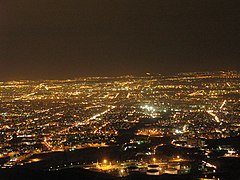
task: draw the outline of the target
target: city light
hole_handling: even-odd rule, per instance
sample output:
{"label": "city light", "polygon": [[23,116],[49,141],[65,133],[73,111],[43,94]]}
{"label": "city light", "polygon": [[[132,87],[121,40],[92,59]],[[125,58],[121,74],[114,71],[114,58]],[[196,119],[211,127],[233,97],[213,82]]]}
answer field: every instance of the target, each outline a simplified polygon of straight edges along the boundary
{"label": "city light", "polygon": [[[240,133],[239,111],[238,106],[240,102],[237,95],[240,87],[240,74],[233,72],[228,77],[231,86],[226,85],[226,73],[189,73],[175,76],[157,77],[152,76],[144,77],[93,77],[70,80],[18,81],[0,82],[1,91],[0,116],[1,123],[0,132],[0,157],[3,161],[1,169],[12,168],[19,166],[29,166],[40,165],[49,159],[45,158],[55,153],[63,153],[66,160],[63,166],[57,158],[49,167],[49,171],[59,171],[65,168],[80,168],[107,173],[117,176],[122,177],[139,172],[151,175],[174,174],[189,174],[193,166],[198,168],[200,173],[219,173],[214,161],[225,159],[239,159],[239,151],[238,146],[229,143],[225,139],[232,139],[233,144]],[[218,144],[219,140],[224,140],[227,145]],[[72,154],[80,154],[75,158],[71,158]],[[202,160],[200,164],[196,164],[196,159]],[[211,142],[217,144],[216,146],[212,146]],[[69,159],[76,161],[68,163]]]}

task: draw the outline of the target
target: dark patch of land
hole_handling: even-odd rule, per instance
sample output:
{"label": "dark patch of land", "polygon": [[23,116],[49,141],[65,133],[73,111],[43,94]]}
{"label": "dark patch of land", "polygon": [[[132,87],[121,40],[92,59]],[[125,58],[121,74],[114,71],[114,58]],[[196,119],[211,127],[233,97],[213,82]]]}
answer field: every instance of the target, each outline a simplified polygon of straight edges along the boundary
{"label": "dark patch of land", "polygon": [[96,180],[94,179],[109,180],[120,179],[124,180],[141,179],[145,179],[149,180],[153,179],[166,180],[188,180],[193,179],[193,177],[188,175],[169,175],[165,174],[161,176],[150,176],[143,174],[133,174],[126,177],[114,177],[110,175],[97,172],[94,172],[87,170],[79,168],[73,168],[50,172],[46,171],[33,170],[25,168],[12,168],[14,169],[10,169],[0,170],[0,179],[3,180],[34,180],[50,180],[57,179],[76,180],[80,180],[78,179],[85,180]]}

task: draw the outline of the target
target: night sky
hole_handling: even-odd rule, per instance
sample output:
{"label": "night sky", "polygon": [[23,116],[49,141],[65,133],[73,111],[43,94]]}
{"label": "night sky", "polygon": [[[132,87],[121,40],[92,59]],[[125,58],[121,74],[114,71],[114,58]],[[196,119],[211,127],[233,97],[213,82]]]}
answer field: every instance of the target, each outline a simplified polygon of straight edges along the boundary
{"label": "night sky", "polygon": [[131,74],[136,75],[143,75],[147,72],[166,74],[181,72],[194,71],[240,70],[240,4],[238,0],[113,0],[9,0],[0,1],[0,80],[19,79],[56,79],[71,78],[83,76],[111,76]]}

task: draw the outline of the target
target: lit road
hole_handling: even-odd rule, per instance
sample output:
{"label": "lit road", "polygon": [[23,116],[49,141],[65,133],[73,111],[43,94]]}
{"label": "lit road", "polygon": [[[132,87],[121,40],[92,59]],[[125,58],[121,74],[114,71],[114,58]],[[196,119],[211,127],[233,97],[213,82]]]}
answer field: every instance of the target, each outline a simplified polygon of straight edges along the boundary
{"label": "lit road", "polygon": [[225,99],[220,107],[220,109],[222,109],[226,103],[226,101]]}
{"label": "lit road", "polygon": [[207,113],[214,117],[215,121],[219,123],[220,123],[220,120],[216,114],[214,114],[212,110],[207,110]]}
{"label": "lit road", "polygon": [[[58,135],[64,134],[65,132],[74,127],[76,127],[80,125],[87,125],[92,121],[97,119],[95,118],[97,118],[107,113],[115,108],[116,108],[116,106],[112,106],[106,110],[91,117],[87,119],[82,121],[83,122],[77,122],[73,124],[69,127],[61,130],[55,134],[53,134],[47,137],[45,137],[43,142],[41,143],[44,144],[46,146],[49,151],[53,151],[57,149],[58,149],[60,148],[53,147],[49,142],[50,139],[57,134]],[[95,132],[96,132],[107,125],[109,123],[106,123],[104,124],[94,131]],[[64,142],[63,140],[62,142]]]}
{"label": "lit road", "polygon": [[[90,121],[97,120],[95,119],[107,113],[113,109],[117,107],[115,106],[111,106],[110,108],[104,111],[93,116],[82,122],[78,122],[74,123],[71,127],[66,128],[62,130],[57,133],[56,134],[58,135],[59,135],[65,132],[74,127],[81,125],[86,125],[90,123]],[[6,168],[11,167],[18,164],[26,159],[30,157],[34,154],[42,153],[38,150],[35,151],[31,152],[27,154],[22,155],[15,158],[11,158],[10,161],[7,162],[2,166]],[[55,134],[53,134],[51,136],[45,137],[42,143],[48,150],[49,151],[57,151],[62,150],[61,148],[57,147],[53,147],[49,142],[49,141]],[[105,147],[108,145],[102,144],[90,144],[86,146],[77,146],[76,149],[79,149],[89,147]],[[109,123],[105,123],[96,130],[94,131],[97,131],[106,126]]]}

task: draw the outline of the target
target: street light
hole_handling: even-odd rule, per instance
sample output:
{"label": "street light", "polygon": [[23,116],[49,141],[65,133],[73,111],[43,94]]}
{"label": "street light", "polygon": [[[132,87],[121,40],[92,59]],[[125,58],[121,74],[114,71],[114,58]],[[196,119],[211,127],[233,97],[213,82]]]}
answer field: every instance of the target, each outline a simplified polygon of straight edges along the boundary
{"label": "street light", "polygon": [[106,158],[105,160],[104,158],[103,163],[106,164],[107,162]]}

